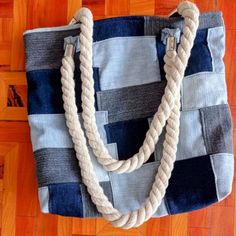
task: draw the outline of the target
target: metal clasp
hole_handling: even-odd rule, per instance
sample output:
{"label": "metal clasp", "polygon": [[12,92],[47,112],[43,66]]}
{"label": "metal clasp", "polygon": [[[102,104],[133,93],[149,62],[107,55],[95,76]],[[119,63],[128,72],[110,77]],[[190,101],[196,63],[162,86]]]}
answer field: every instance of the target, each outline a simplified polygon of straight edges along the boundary
{"label": "metal clasp", "polygon": [[176,44],[177,46],[176,38],[173,36],[171,36],[167,38],[166,45],[166,51],[171,51],[176,50]]}
{"label": "metal clasp", "polygon": [[65,58],[66,56],[73,57],[75,52],[75,46],[72,44],[68,44],[65,46],[65,50],[64,54]]}

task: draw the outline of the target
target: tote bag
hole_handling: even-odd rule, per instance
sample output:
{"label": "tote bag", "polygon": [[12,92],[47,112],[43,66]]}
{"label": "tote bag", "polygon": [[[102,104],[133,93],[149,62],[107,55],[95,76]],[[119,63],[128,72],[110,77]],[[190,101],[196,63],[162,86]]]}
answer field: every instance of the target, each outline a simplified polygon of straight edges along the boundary
{"label": "tote bag", "polygon": [[83,7],[69,26],[35,29],[24,32],[28,89],[28,117],[37,173],[39,200],[42,212],[66,216],[83,217],[103,217],[117,227],[128,228],[139,226],[151,217],[160,217],[199,209],[221,200],[231,193],[233,174],[232,124],[227,98],[223,58],[225,46],[225,31],[221,12],[208,12],[201,15],[194,3],[182,2],[177,9],[179,15],[168,18],[148,16],[136,16],[118,17],[93,21],[91,11]]}

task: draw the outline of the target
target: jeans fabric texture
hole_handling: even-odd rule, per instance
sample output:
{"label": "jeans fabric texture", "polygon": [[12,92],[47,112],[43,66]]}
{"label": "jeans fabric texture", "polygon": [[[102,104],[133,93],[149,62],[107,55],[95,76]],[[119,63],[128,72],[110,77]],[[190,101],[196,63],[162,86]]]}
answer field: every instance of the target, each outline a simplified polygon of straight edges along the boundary
{"label": "jeans fabric texture", "polygon": [[[177,157],[167,191],[154,217],[158,217],[200,209],[223,199],[230,194],[233,180],[233,167],[232,122],[228,103],[223,59],[225,48],[225,36],[224,23],[220,12],[208,12],[200,15],[200,23],[185,73],[181,88],[181,107],[180,130]],[[163,69],[164,63],[165,46],[161,36],[165,28],[183,31],[183,18],[175,17],[169,19],[149,16],[129,16],[112,18],[95,21],[93,36],[93,73],[95,96],[96,120],[100,136],[113,158],[121,160],[128,158],[137,152],[142,144],[151,121],[160,103],[166,84],[165,74]],[[80,31],[79,26],[70,26],[38,29],[25,32],[24,37],[26,57],[26,65],[28,88],[28,114],[39,189],[38,193],[40,205],[42,212],[67,216],[90,217],[101,217],[92,201],[81,179],[80,170],[71,139],[66,126],[62,97],[60,68],[63,55],[64,39],[71,36],[78,37]],[[109,199],[117,209],[124,213],[139,208],[148,196],[162,157],[163,143],[166,132],[164,128],[154,151],[149,160],[139,169],[127,174],[118,174],[106,171],[99,165],[90,147],[89,153],[99,182]],[[78,109],[78,118],[82,123],[81,114],[81,82],[79,66],[80,45],[78,41],[75,56],[75,83],[76,101]]]}

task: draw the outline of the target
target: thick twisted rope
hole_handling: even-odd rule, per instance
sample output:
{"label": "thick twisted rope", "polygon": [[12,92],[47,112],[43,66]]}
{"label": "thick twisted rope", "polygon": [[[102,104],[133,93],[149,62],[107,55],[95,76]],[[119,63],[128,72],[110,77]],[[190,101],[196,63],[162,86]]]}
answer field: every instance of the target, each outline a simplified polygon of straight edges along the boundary
{"label": "thick twisted rope", "polygon": [[[191,47],[191,42],[190,37],[194,37],[194,30],[196,27],[196,23],[191,23],[194,21],[186,20],[190,24],[184,28],[184,35],[181,46],[184,50],[180,49],[178,60],[175,66],[174,70],[167,67],[166,72],[167,84],[160,104],[157,111],[154,116],[142,145],[139,149],[139,151],[131,157],[125,160],[115,160],[109,153],[101,138],[97,128],[95,115],[94,82],[92,74],[93,73],[92,66],[92,46],[93,40],[92,36],[93,32],[93,21],[91,12],[87,9],[79,11],[78,19],[81,23],[80,44],[80,65],[82,85],[82,106],[83,110],[82,115],[84,123],[84,126],[89,143],[99,163],[108,171],[114,171],[118,173],[130,172],[141,167],[150,157],[153,152],[168,118],[174,105],[174,101],[178,92],[179,94],[180,87],[183,77]],[[196,12],[191,9],[187,9],[184,11],[185,17],[191,19],[196,18]],[[168,56],[166,56],[165,61],[168,66]],[[167,126],[172,126],[172,123],[168,123]]]}
{"label": "thick twisted rope", "polygon": [[[167,52],[164,59],[166,64],[164,68],[166,72],[166,76],[168,83],[173,80],[175,83],[166,86],[170,86],[166,100],[163,100],[163,107],[168,106],[169,117],[167,121],[167,130],[163,147],[163,156],[151,190],[149,196],[140,208],[126,214],[123,214],[113,207],[111,203],[105,195],[97,179],[91,162],[90,157],[86,143],[86,139],[78,118],[77,109],[75,99],[75,86],[73,78],[75,66],[70,47],[71,45],[66,48],[65,55],[62,62],[61,72],[62,76],[61,80],[62,84],[63,97],[66,121],[71,136],[74,143],[74,146],[81,171],[81,175],[93,202],[104,218],[111,222],[114,226],[126,229],[133,227],[137,227],[150,218],[155,213],[161,202],[166,190],[176,156],[179,131],[180,104],[180,100],[179,90],[180,82],[178,78],[183,75],[190,53],[196,33],[198,25],[198,20],[199,12],[195,5],[189,2],[182,2],[178,7],[178,11],[185,19],[185,24],[178,49],[178,53],[171,51]],[[83,40],[90,40],[91,32],[89,28],[87,33],[87,27],[90,22],[84,15],[81,26],[81,31],[86,31],[83,35]],[[87,59],[92,51],[90,46],[87,57],[84,49],[81,58],[85,64],[82,65],[86,68],[86,62],[92,59]],[[84,69],[84,74],[89,77],[93,75],[88,70]],[[156,127],[153,121],[151,126]],[[170,100],[172,95],[175,100]],[[172,101],[171,105],[167,102]],[[166,120],[164,118],[160,120]]]}

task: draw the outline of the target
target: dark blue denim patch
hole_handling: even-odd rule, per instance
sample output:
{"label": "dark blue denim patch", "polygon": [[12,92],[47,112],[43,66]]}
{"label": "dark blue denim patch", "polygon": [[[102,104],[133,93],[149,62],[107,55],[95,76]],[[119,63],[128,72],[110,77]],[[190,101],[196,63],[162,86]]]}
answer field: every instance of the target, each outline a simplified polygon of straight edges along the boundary
{"label": "dark blue denim patch", "polygon": [[[28,101],[30,101],[28,104],[28,114],[57,114],[64,113],[61,85],[61,75],[60,70],[56,69],[46,69],[42,70],[36,70],[27,72],[28,94]],[[81,84],[80,71],[75,69],[75,85],[76,101],[78,112],[82,112],[81,103]],[[93,68],[94,83],[95,91],[100,90],[98,79],[98,68]]]}
{"label": "dark blue denim patch", "polygon": [[169,181],[169,185],[166,191],[166,201],[168,208],[170,214],[175,214],[199,209],[207,206],[218,201],[217,196],[215,181],[214,173],[212,167],[209,155],[188,159],[175,162],[171,177]]}
{"label": "dark blue denim patch", "polygon": [[83,206],[81,193],[80,184],[78,183],[62,183],[60,184],[51,184],[48,186],[49,192],[49,212],[53,214],[57,214],[65,216],[83,217]]}
{"label": "dark blue denim patch", "polygon": [[[185,71],[185,76],[186,76],[197,73],[202,72],[210,71],[211,73],[213,71],[211,54],[208,47],[207,40],[207,36],[208,30],[206,29],[201,29],[197,31],[197,32],[193,48],[192,48],[190,57],[188,61],[188,64]],[[164,62],[164,58],[166,47],[162,42],[160,39],[161,35],[157,35],[156,48],[157,46],[157,54],[159,62],[160,67],[161,79],[165,81]]]}
{"label": "dark blue denim patch", "polygon": [[[149,124],[147,118],[143,118],[141,119],[136,119],[123,121],[119,121],[114,123],[110,123],[104,126],[107,136],[107,142],[110,143],[116,143],[117,145],[118,152],[118,156],[120,160],[125,160],[127,159],[139,151],[140,146],[142,146],[146,133],[147,132],[149,128]],[[153,153],[148,161],[149,162],[150,162],[154,161],[154,157]]]}
{"label": "dark blue denim patch", "polygon": [[95,42],[115,37],[138,36],[143,36],[144,34],[144,17],[140,16],[129,16],[127,17],[120,17],[97,20],[94,25],[93,32],[93,41]]}

